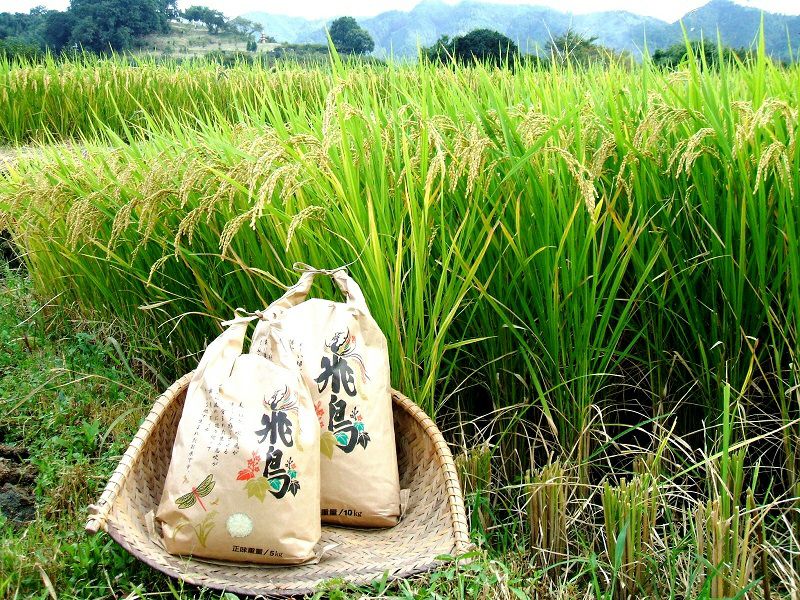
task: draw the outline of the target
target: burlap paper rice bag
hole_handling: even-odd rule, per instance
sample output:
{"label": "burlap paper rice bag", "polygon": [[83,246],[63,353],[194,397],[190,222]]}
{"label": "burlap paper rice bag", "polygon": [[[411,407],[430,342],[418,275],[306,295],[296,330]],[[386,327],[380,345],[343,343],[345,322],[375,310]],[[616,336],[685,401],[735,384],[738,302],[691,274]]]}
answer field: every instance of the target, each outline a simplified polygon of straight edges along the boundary
{"label": "burlap paper rice bag", "polygon": [[311,393],[321,429],[321,518],[322,522],[361,527],[382,527],[396,525],[400,514],[400,492],[393,420],[388,352],[386,338],[371,315],[359,286],[342,270],[328,273],[344,294],[347,301],[341,303],[320,299],[306,299],[317,271],[304,272],[298,283],[264,311],[267,320],[256,325],[251,351],[286,365],[297,365]]}
{"label": "burlap paper rice bag", "polygon": [[276,564],[302,563],[314,559],[314,547],[320,539],[319,425],[308,389],[296,370],[284,368],[256,354],[242,354],[243,343],[249,321],[256,317],[240,317],[229,322],[229,327],[208,346],[189,385],[160,504],[156,516],[162,527],[162,541],[170,553],[216,559]]}

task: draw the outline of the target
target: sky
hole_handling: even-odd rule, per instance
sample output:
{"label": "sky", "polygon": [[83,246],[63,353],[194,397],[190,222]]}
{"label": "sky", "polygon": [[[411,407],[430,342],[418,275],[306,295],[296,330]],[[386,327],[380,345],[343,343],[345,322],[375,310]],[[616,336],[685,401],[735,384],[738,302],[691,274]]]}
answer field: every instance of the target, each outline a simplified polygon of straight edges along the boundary
{"label": "sky", "polygon": [[[411,10],[420,0],[294,0],[290,2],[283,0],[178,0],[179,9],[195,4],[208,6],[221,11],[230,17],[253,11],[304,17],[315,19],[346,15],[366,17],[390,10]],[[675,21],[689,11],[704,4],[709,0],[664,0],[653,2],[638,0],[490,0],[497,3],[539,5],[549,6],[566,12],[583,13],[605,10],[624,10],[669,21]],[[70,0],[0,0],[0,12],[26,12],[35,6],[42,5],[54,9],[65,10]],[[773,12],[800,15],[800,0],[735,0],[740,4]],[[444,0],[454,5],[458,0]]]}

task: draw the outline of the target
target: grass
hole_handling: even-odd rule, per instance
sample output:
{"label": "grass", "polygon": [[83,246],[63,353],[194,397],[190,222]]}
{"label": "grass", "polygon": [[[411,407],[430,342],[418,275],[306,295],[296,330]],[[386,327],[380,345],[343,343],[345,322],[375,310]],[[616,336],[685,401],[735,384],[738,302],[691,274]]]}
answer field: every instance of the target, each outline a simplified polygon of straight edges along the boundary
{"label": "grass", "polygon": [[[83,532],[88,506],[97,499],[160,387],[150,370],[138,368],[135,358],[121,353],[108,324],[78,322],[66,318],[54,305],[37,301],[26,273],[0,264],[0,437],[3,443],[28,450],[37,474],[33,490],[37,501],[37,520],[28,524],[14,524],[0,513],[0,598],[47,598],[50,585],[59,598],[77,600],[111,598],[235,599],[233,594],[216,594],[179,584],[138,562],[106,535],[90,536]],[[453,567],[431,577],[413,579],[394,587],[382,582],[371,588],[355,589],[340,582],[329,582],[319,594],[342,600],[361,598],[365,594],[380,595],[388,589],[398,598],[471,598],[497,589],[529,591],[520,569],[481,553],[475,566]]]}
{"label": "grass", "polygon": [[76,141],[41,146],[36,157],[15,162],[0,180],[0,223],[10,230],[39,297],[51,296],[81,319],[110,324],[121,346],[168,381],[189,368],[235,307],[261,308],[296,279],[295,260],[327,268],[349,263],[389,341],[393,385],[415,399],[465,452],[458,462],[472,512],[473,534],[484,555],[472,572],[447,571],[424,584],[451,594],[488,576],[526,594],[666,597],[767,596],[792,595],[800,585],[797,448],[800,291],[798,118],[800,67],[777,68],[762,53],[757,61],[711,70],[693,57],[681,70],[667,74],[647,64],[636,67],[516,69],[346,64],[333,57],[329,68],[300,69],[286,64],[267,71],[243,65],[224,71],[207,64],[126,66],[117,61],[0,68],[3,91],[15,99],[0,119],[6,140]]}
{"label": "grass", "polygon": [[11,599],[38,596],[44,589],[42,571],[63,597],[95,597],[114,580],[121,586],[134,584],[143,571],[108,539],[86,538],[81,531],[88,503],[96,498],[146,411],[153,384],[130,377],[112,347],[108,331],[90,329],[92,325],[75,325],[55,316],[55,306],[33,300],[29,279],[3,265],[0,275],[0,336],[3,345],[0,354],[0,431],[4,443],[27,449],[36,470],[37,521],[27,527],[16,526],[0,515],[0,596]]}

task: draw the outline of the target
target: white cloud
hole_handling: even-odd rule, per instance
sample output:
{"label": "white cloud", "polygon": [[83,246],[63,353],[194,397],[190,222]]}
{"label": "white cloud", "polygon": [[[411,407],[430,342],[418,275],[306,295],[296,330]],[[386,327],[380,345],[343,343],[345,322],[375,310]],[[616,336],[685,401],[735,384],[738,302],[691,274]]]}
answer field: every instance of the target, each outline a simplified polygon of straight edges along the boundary
{"label": "white cloud", "polygon": [[[339,15],[370,16],[389,10],[410,10],[420,0],[296,0],[290,3],[283,0],[178,0],[180,8],[195,4],[206,5],[232,16],[254,11],[314,18],[328,18]],[[644,2],[640,0],[493,0],[501,3],[543,5],[566,11],[585,13],[606,10],[624,10],[674,21],[690,10],[705,4],[707,0],[663,0],[659,2]],[[736,0],[740,4],[764,10],[789,14],[800,14],[800,2],[796,0]],[[68,5],[68,0],[0,0],[0,11],[25,12],[34,6],[42,4],[49,8],[64,10]],[[447,0],[452,4],[456,0]]]}

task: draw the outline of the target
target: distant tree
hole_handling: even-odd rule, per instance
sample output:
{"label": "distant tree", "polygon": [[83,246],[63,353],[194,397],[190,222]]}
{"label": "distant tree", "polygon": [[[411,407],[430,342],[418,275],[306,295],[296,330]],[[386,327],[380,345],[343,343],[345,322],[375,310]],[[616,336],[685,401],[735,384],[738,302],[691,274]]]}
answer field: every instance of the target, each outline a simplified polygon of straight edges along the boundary
{"label": "distant tree", "polygon": [[569,63],[582,65],[597,64],[607,64],[615,62],[632,60],[628,53],[617,51],[597,43],[598,37],[582,34],[569,27],[564,33],[551,39],[546,46],[548,58],[558,63],[563,64]]}
{"label": "distant tree", "polygon": [[24,42],[16,38],[8,38],[0,39],[0,60],[15,60],[34,61],[40,59],[42,56],[39,46]]}
{"label": "distant tree", "polygon": [[12,37],[19,37],[28,31],[32,26],[32,18],[29,14],[23,13],[16,13],[4,12],[0,14],[0,39],[6,39]]}
{"label": "distant tree", "polygon": [[453,37],[443,36],[432,46],[422,50],[423,54],[430,60],[437,62],[446,63],[453,60],[462,64],[471,64],[477,61],[495,65],[512,64],[515,57],[519,56],[519,50],[517,44],[506,36],[496,31],[488,29],[478,29],[470,32],[465,35]]}
{"label": "distant tree", "polygon": [[167,18],[171,20],[180,17],[180,11],[177,5],[177,0],[167,0],[164,4],[164,13]]}
{"label": "distant tree", "polygon": [[10,44],[12,39],[15,44],[21,44],[27,46],[34,46],[39,48],[43,48],[44,44],[42,37],[42,31],[47,14],[55,11],[48,11],[40,6],[32,9],[27,13],[0,13],[0,39],[4,39]]}
{"label": "distant tree", "polygon": [[211,34],[217,34],[226,27],[226,20],[224,16],[220,11],[214,10],[204,6],[192,6],[182,12],[182,17],[190,21],[199,22],[203,23]]}
{"label": "distant tree", "polygon": [[226,29],[232,32],[252,37],[257,33],[261,33],[263,30],[263,25],[254,21],[249,20],[242,17],[237,17],[232,19],[226,23]]}
{"label": "distant tree", "polygon": [[354,18],[350,17],[340,17],[332,22],[329,29],[329,33],[334,46],[338,52],[348,54],[365,54],[371,52],[374,48],[374,41],[368,32],[358,24]]}
{"label": "distant tree", "polygon": [[42,49],[48,48],[57,52],[74,45],[90,51],[99,52],[126,50],[133,46],[137,38],[153,33],[169,31],[169,19],[175,15],[175,0],[71,0],[69,10],[62,12],[36,7],[27,14],[0,13],[0,39],[14,37],[27,44],[35,45]]}
{"label": "distant tree", "polygon": [[250,38],[247,42],[246,49],[249,52],[256,52],[257,50],[257,44],[255,39],[254,38]]}
{"label": "distant tree", "polygon": [[180,12],[180,16],[188,21],[198,23],[202,23],[207,11],[210,10],[206,7],[200,6],[192,6]]}
{"label": "distant tree", "polygon": [[44,25],[42,31],[42,35],[45,45],[55,52],[63,50],[68,44],[72,36],[72,31],[75,24],[75,18],[70,12],[50,11],[45,17]]}
{"label": "distant tree", "polygon": [[712,68],[718,66],[721,61],[733,61],[735,56],[746,61],[749,57],[749,52],[744,49],[733,49],[726,46],[719,47],[715,44],[697,40],[689,42],[689,49],[684,42],[674,44],[664,49],[656,49],[652,56],[653,63],[658,66],[671,69],[677,68],[688,60],[690,50],[701,64]]}
{"label": "distant tree", "polygon": [[134,38],[157,32],[164,32],[169,30],[166,0],[71,0],[70,8],[68,12],[74,20],[69,43],[76,44],[86,49],[99,53],[129,49],[133,44]]}
{"label": "distant tree", "polygon": [[455,58],[453,52],[453,45],[449,35],[442,35],[432,46],[421,48],[421,52],[424,57],[433,62],[447,63]]}
{"label": "distant tree", "polygon": [[564,33],[551,39],[547,45],[547,53],[555,60],[562,63],[571,61],[581,63],[589,62],[592,56],[596,54],[601,47],[596,43],[598,36],[587,36],[579,33],[569,27]]}

